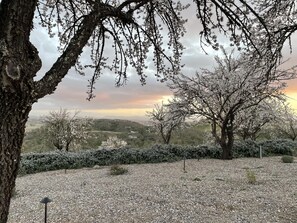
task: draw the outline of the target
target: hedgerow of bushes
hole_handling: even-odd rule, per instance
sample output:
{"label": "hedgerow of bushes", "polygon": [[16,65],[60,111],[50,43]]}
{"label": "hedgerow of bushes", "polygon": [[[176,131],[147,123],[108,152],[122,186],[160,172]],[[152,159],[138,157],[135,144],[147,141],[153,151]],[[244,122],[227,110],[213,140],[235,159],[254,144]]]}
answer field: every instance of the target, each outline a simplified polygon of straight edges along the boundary
{"label": "hedgerow of bushes", "polygon": [[233,151],[233,155],[235,158],[244,157],[259,157],[259,151],[261,147],[262,149],[262,153],[263,157],[265,156],[286,155],[293,155],[294,151],[297,150],[297,142],[290,140],[280,139],[278,140],[271,140],[256,142],[257,141],[248,140],[234,143]]}
{"label": "hedgerow of bushes", "polygon": [[[140,149],[126,148],[110,150],[101,149],[95,150],[90,150],[78,152],[64,152],[60,151],[43,153],[30,153],[22,155],[19,174],[29,174],[46,171],[61,169],[73,169],[85,167],[92,167],[96,165],[132,164],[137,163],[150,163],[171,162],[183,159],[220,158],[221,156],[221,149],[217,146],[208,146],[204,145],[200,146],[159,145],[155,145],[147,149]],[[243,157],[259,157],[259,148],[262,146],[263,156],[282,155],[292,155],[294,150],[297,148],[297,142],[286,140],[280,140],[257,142],[248,140],[241,142],[236,142],[233,149],[233,154],[234,158]]]}

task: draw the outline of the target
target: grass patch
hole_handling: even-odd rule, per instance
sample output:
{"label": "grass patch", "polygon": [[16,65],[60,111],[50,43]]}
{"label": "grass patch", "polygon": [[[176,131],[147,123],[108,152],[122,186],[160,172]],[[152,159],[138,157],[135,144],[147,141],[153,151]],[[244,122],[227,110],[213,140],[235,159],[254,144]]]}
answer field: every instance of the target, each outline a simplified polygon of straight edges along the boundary
{"label": "grass patch", "polygon": [[256,182],[256,177],[255,172],[249,169],[246,169],[246,177],[249,184],[255,184]]}

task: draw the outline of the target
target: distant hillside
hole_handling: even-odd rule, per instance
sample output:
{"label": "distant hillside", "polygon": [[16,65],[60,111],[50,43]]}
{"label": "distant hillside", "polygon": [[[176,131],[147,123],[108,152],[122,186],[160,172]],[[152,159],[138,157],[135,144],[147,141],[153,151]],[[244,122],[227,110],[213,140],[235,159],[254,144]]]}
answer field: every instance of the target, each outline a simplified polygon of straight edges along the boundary
{"label": "distant hillside", "polygon": [[[87,149],[96,149],[109,139],[111,137],[115,137],[126,142],[129,147],[136,148],[147,148],[154,144],[163,142],[158,131],[155,130],[152,126],[141,124],[135,121],[116,119],[91,119],[91,124],[87,140],[78,145],[77,145],[70,149],[71,151]],[[192,123],[188,123],[187,127],[172,133],[171,144],[192,145],[196,145],[206,143],[210,141],[210,125],[205,123],[193,125]],[[28,124],[26,130],[26,134],[23,145],[22,152],[41,152],[50,151],[55,149],[51,143],[46,140],[45,135],[46,135],[45,130],[42,126],[42,122],[39,120],[34,120]]]}
{"label": "distant hillside", "polygon": [[113,119],[94,119],[92,122],[92,127],[91,127],[93,131],[103,131],[122,132],[129,132],[133,131],[137,132],[144,129],[144,128],[148,128],[146,126],[137,122],[127,120]]}
{"label": "distant hillside", "polygon": [[[129,146],[139,148],[144,147],[156,142],[154,131],[151,131],[149,126],[144,125],[134,121],[115,119],[91,119],[91,125],[89,131],[89,137],[86,142],[82,143],[77,149],[95,149],[99,146],[111,136],[117,136],[118,138],[127,142]],[[44,126],[43,125],[40,119],[38,120],[31,120],[27,125],[26,130],[26,134],[22,148],[22,152],[41,152],[54,150],[53,145],[46,141],[45,134],[45,129],[41,127]],[[70,150],[75,150],[74,148]]]}

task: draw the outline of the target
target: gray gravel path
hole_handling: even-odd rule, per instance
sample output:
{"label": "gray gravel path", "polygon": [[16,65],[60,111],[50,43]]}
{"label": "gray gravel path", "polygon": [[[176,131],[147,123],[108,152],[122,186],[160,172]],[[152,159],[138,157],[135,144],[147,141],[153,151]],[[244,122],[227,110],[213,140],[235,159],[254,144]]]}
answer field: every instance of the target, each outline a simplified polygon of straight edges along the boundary
{"label": "gray gravel path", "polygon": [[[16,194],[12,201],[8,223],[31,223],[43,222],[44,212],[44,206],[38,202],[46,196],[53,200],[48,207],[48,223],[139,223],[193,223],[197,222],[208,223],[231,223],[235,222],[254,223],[262,222],[267,223],[297,223],[297,163],[286,164],[281,162],[279,157],[272,157],[263,159],[249,158],[237,159],[226,161],[210,159],[196,160],[186,160],[186,167],[187,173],[183,173],[183,162],[152,164],[123,165],[129,170],[128,174],[117,176],[109,176],[109,167],[104,167],[97,169],[68,170],[66,175],[63,170],[23,176],[17,179]],[[255,173],[256,179],[255,185],[248,183],[246,173],[247,169]]]}

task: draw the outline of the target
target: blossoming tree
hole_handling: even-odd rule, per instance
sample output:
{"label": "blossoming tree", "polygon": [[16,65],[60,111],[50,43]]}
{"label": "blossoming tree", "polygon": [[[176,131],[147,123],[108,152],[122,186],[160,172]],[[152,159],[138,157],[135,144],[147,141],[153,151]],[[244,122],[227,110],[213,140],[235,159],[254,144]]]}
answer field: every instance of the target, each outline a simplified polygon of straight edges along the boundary
{"label": "blossoming tree", "polygon": [[196,73],[192,78],[184,75],[173,80],[170,86],[174,93],[175,98],[172,102],[172,107],[175,107],[175,112],[187,113],[188,116],[195,115],[199,115],[209,120],[212,125],[212,133],[216,140],[220,145],[222,149],[222,159],[232,159],[232,149],[234,140],[235,120],[241,112],[246,112],[253,107],[258,106],[262,102],[267,99],[275,97],[279,98],[283,97],[282,91],[286,85],[284,81],[295,77],[295,70],[287,70],[283,71],[277,70],[272,70],[264,65],[262,60],[256,60],[247,55],[243,55],[238,58],[234,58],[231,53],[229,56],[224,49],[224,58],[216,57],[217,67],[212,71],[204,69]]}
{"label": "blossoming tree", "polygon": [[183,124],[185,120],[185,114],[180,112],[175,113],[171,108],[171,104],[165,105],[163,103],[160,105],[156,104],[153,110],[152,111],[147,113],[148,117],[149,117],[153,124],[153,126],[162,139],[165,144],[169,144],[172,137],[172,134],[174,130],[175,130]]}
{"label": "blossoming tree", "polygon": [[43,121],[45,125],[45,129],[47,141],[55,147],[56,149],[61,150],[69,151],[71,144],[74,148],[75,145],[85,141],[88,137],[88,130],[90,123],[88,119],[78,117],[79,112],[75,112],[72,116],[68,111],[64,109],[60,109],[59,111],[52,111],[45,117]]}

